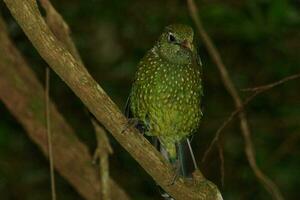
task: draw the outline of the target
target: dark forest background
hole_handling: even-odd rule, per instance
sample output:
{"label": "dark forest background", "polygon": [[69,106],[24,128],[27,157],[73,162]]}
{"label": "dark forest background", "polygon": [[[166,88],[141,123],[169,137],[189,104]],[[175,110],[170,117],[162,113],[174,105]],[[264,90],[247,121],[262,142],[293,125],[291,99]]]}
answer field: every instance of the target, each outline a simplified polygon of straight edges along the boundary
{"label": "dark forest background", "polygon": [[[150,49],[165,26],[171,23],[184,23],[193,26],[185,1],[171,0],[121,0],[52,0],[53,4],[69,25],[76,45],[85,64],[92,75],[120,108],[124,106],[138,62],[148,49]],[[225,0],[202,0],[196,1],[203,24],[219,50],[233,80],[238,89],[248,88],[273,82],[293,74],[299,73],[300,61],[300,0]],[[274,180],[287,200],[300,199],[299,187],[300,181],[300,79],[286,83],[256,97],[247,108],[247,114],[250,124],[258,164],[266,174]],[[221,82],[218,70],[211,60],[200,39],[198,45],[204,68],[205,95],[204,100],[204,118],[199,132],[194,136],[193,143],[197,160],[204,175],[218,185],[225,199],[254,199],[259,200],[272,199],[255,177],[247,161],[244,151],[244,141],[240,131],[238,120],[234,120],[222,133],[221,142],[224,152],[225,166],[224,186],[221,182],[220,161],[216,146],[205,162],[201,162],[203,155],[221,124],[235,108],[232,100]],[[24,130],[0,101],[0,192],[2,200],[31,200],[50,199],[49,174],[48,163],[35,144],[29,139]],[[141,200],[160,199],[154,182],[120,145],[111,136],[110,139],[114,152],[111,158],[111,175],[130,195],[132,199]],[[97,145],[92,125],[83,105],[65,84],[55,74],[51,72],[51,98],[84,143],[88,144],[91,154]],[[18,47],[29,61],[40,81],[44,82],[44,72],[46,64],[34,49],[10,15],[3,2],[0,2],[1,12],[7,22],[10,34]],[[82,199],[63,178],[56,173],[58,200]],[[239,92],[245,98],[251,93]]]}

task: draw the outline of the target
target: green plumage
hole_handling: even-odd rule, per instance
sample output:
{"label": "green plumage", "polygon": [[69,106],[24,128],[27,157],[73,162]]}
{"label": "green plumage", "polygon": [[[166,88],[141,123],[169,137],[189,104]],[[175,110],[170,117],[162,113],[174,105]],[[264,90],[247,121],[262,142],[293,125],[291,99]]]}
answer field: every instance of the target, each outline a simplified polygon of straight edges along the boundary
{"label": "green plumage", "polygon": [[198,127],[202,117],[201,106],[202,86],[201,79],[202,75],[200,63],[196,49],[193,44],[193,31],[189,26],[181,25],[171,25],[166,28],[155,45],[143,58],[138,65],[138,69],[135,78],[130,95],[130,109],[134,118],[139,119],[146,128],[146,134],[150,136],[156,136],[168,154],[169,160],[176,160],[177,156],[175,144],[181,141],[194,132]]}

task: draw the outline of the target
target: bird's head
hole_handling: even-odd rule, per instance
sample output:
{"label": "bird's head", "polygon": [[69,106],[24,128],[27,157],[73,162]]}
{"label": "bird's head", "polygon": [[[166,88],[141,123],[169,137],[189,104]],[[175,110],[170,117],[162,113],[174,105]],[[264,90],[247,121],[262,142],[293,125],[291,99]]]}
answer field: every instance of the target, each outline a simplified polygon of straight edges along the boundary
{"label": "bird's head", "polygon": [[191,59],[196,50],[195,50],[193,42],[193,38],[194,34],[193,29],[189,26],[181,24],[174,24],[166,27],[164,31],[161,35],[156,45],[158,49],[159,54],[170,62],[178,64],[184,64],[190,62]]}

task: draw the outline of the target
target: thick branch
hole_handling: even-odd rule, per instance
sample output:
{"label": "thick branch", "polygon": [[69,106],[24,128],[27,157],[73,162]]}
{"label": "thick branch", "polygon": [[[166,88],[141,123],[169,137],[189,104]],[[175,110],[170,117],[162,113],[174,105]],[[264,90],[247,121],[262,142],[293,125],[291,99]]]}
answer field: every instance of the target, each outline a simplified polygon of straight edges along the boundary
{"label": "thick branch", "polygon": [[46,20],[47,24],[52,32],[59,41],[63,43],[69,52],[76,58],[78,62],[82,63],[82,61],[77,49],[70,35],[70,30],[68,25],[64,20],[62,16],[58,13],[49,0],[39,0],[46,13]]}
{"label": "thick branch", "polygon": [[197,186],[183,183],[183,179],[179,179],[174,185],[169,185],[173,177],[172,168],[166,163],[162,157],[146,139],[139,134],[137,130],[131,128],[127,130],[122,134],[122,132],[128,122],[117,107],[102,89],[87,72],[82,63],[78,62],[55,37],[49,29],[39,12],[35,0],[4,0],[13,15],[40,54],[50,66],[68,85],[94,115],[116,139],[139,163],[154,179],[160,185],[177,200],[186,199],[192,200],[195,199],[216,199],[220,198],[216,187],[208,181],[202,178]]}
{"label": "thick branch", "polygon": [[[94,156],[93,161],[96,165],[96,159],[99,159],[99,171],[101,187],[101,198],[99,199],[106,200],[111,200],[110,190],[109,167],[109,156],[112,152],[112,149],[110,145],[107,137],[106,132],[96,121],[92,119],[92,123],[93,123],[98,144]],[[40,0],[41,4],[44,9],[46,13],[46,21],[50,29],[57,39],[64,44],[68,51],[76,58],[78,62],[83,63],[75,45],[72,39],[70,34],[70,30],[67,24],[64,20],[62,16],[56,11],[49,0]]]}
{"label": "thick branch", "polygon": [[[209,36],[205,30],[199,17],[196,5],[194,0],[187,0],[187,1],[191,16],[195,23],[198,31],[213,61],[216,65],[218,69],[223,83],[225,87],[231,96],[237,109],[244,107],[242,101],[233,82],[230,77],[227,69],[218,51]],[[240,121],[240,126],[245,142],[245,151],[249,164],[254,172],[256,176],[268,192],[272,195],[273,199],[279,200],[283,200],[282,194],[278,188],[273,181],[266,176],[259,167],[256,162],[255,157],[255,153],[253,145],[251,138],[251,133],[245,111],[243,110],[238,114]]]}
{"label": "thick branch", "polygon": [[[48,155],[46,130],[44,112],[44,93],[43,88],[30,68],[19,52],[14,46],[7,35],[4,23],[0,16],[0,48],[2,53],[0,55],[0,98],[11,112],[23,126],[29,136],[41,149],[45,156]],[[54,150],[55,167],[60,174],[86,199],[91,200],[98,200],[100,196],[100,183],[97,171],[92,164],[92,159],[86,146],[80,142],[76,136],[74,131],[66,122],[57,110],[54,104],[50,101],[50,110],[52,123],[52,127]],[[110,180],[111,190],[113,191],[111,199],[129,199],[127,195],[113,180]]]}

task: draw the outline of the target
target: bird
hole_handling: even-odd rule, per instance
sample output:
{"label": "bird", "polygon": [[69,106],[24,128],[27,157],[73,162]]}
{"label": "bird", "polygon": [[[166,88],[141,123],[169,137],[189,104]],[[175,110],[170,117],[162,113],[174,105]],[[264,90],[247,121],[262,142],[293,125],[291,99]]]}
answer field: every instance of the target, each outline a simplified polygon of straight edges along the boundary
{"label": "bird", "polygon": [[165,27],[162,33],[154,45],[145,55],[138,64],[137,69],[126,105],[125,113],[128,118],[133,121],[136,127],[147,136],[151,137],[152,144],[156,147],[167,161],[172,165],[179,175],[185,178],[191,177],[193,170],[197,169],[197,165],[195,159],[190,143],[191,135],[197,131],[203,116],[201,105],[203,97],[202,72],[202,64],[198,54],[194,39],[194,31],[190,26],[183,24],[172,24]]}

